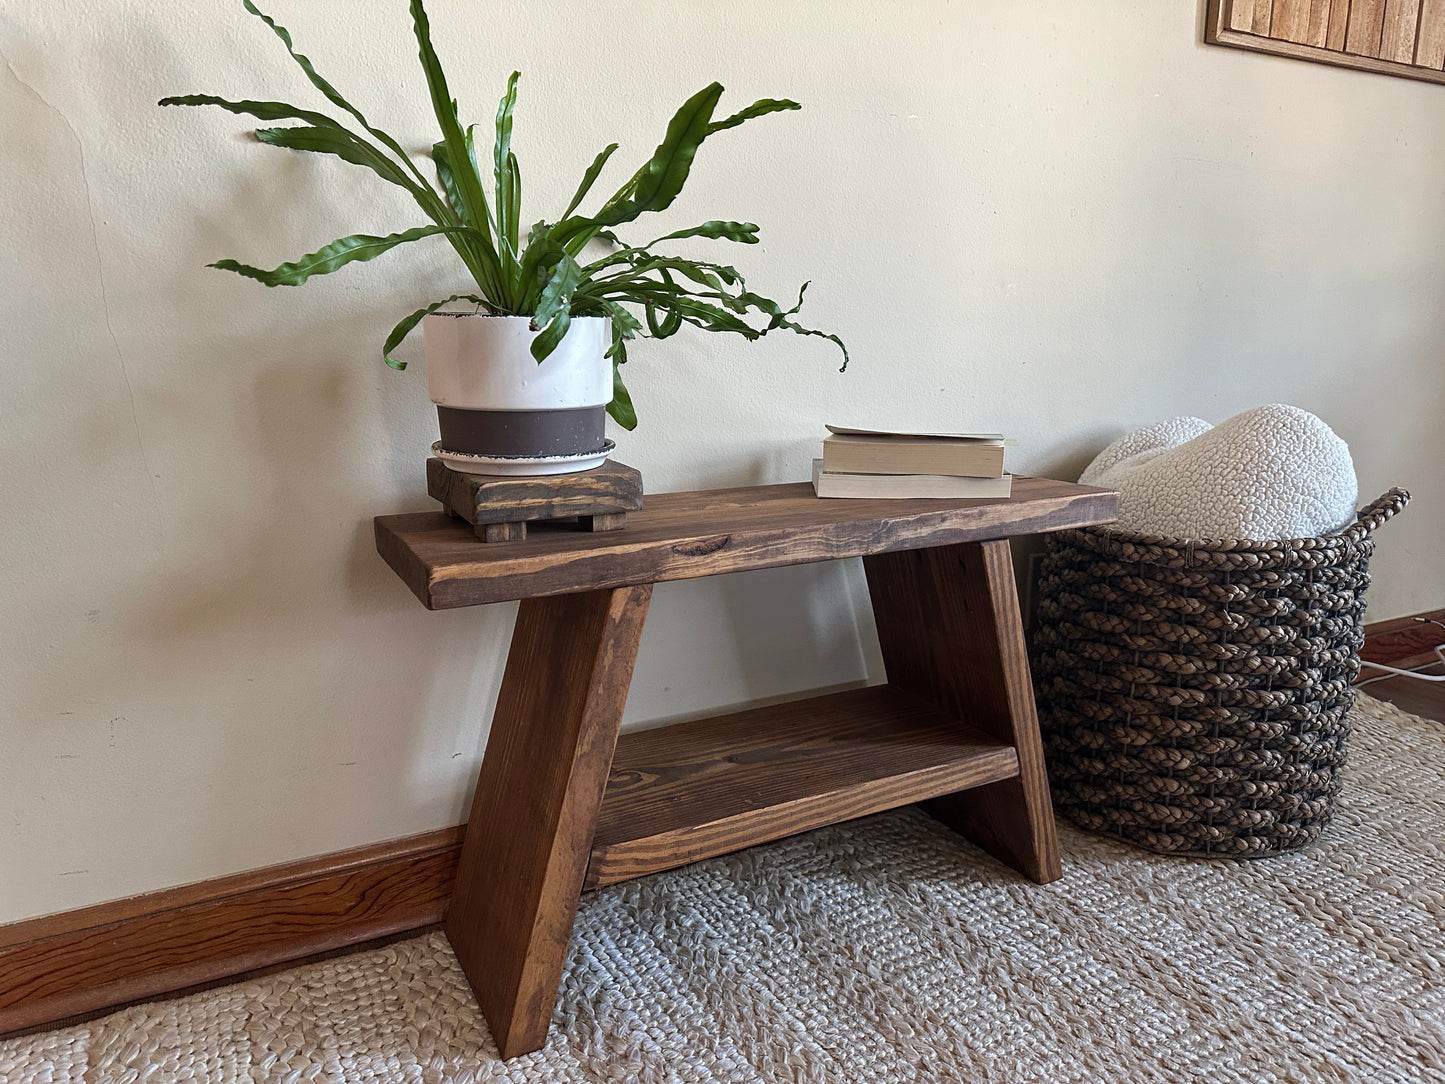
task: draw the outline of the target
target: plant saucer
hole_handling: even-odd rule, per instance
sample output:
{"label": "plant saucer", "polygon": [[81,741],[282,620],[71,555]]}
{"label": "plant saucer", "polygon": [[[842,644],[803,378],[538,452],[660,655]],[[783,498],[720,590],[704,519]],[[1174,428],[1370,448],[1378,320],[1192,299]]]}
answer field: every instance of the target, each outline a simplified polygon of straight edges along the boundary
{"label": "plant saucer", "polygon": [[550,456],[536,456],[516,455],[493,456],[451,451],[443,448],[439,440],[431,446],[431,453],[452,469],[463,473],[498,476],[537,476],[563,474],[587,470],[601,465],[615,448],[615,442],[607,438],[601,448],[590,452]]}

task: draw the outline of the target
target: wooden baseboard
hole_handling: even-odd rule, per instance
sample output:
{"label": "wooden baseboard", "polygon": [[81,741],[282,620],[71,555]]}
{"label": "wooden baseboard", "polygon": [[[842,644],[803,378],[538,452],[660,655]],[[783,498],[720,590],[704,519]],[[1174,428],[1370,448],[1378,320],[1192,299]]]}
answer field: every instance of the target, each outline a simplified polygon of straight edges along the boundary
{"label": "wooden baseboard", "polygon": [[0,927],[0,1035],[33,1029],[53,1022],[159,996],[436,924],[442,921],[455,878],[464,826],[457,827],[21,922]]}
{"label": "wooden baseboard", "polygon": [[[1434,648],[1445,641],[1445,631],[1437,625],[1423,622],[1434,621],[1445,622],[1445,610],[1435,610],[1413,615],[1365,625],[1365,641],[1360,653],[1361,659],[1403,669],[1409,669],[1439,661]],[[1366,667],[1361,677],[1377,676],[1380,672]]]}

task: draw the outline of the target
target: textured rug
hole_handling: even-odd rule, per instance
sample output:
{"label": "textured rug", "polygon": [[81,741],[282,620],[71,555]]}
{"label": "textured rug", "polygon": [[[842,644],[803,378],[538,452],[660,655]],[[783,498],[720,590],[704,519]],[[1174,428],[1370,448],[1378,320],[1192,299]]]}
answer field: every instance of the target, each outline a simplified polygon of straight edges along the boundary
{"label": "textured rug", "polygon": [[178,1000],[135,1007],[86,1025],[0,1042],[0,1081],[10,1084],[202,1081],[230,1082],[721,1081],[731,1082],[1152,1081],[1441,1081],[1445,1070],[1445,727],[1361,697],[1342,808],[1322,839],[1306,851],[1255,862],[1162,859],[1061,826],[1066,876],[1046,888],[1030,884],[913,809],[884,814],[590,894],[584,899],[548,1044],[544,1050],[502,1063],[443,937],[438,933]]}

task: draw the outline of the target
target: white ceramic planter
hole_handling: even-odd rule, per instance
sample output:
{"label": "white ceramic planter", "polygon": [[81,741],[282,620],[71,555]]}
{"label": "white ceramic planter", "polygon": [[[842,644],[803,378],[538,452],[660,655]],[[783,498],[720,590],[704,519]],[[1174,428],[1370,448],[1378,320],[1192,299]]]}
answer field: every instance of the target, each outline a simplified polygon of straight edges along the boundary
{"label": "white ceramic planter", "polygon": [[538,333],[531,331],[529,317],[436,313],[423,318],[428,394],[435,405],[466,409],[507,410],[554,410],[606,405],[613,396],[611,362],[603,356],[610,345],[610,321],[600,317],[574,317],[567,333],[547,360],[539,364],[531,355],[531,345]]}
{"label": "white ceramic planter", "polygon": [[578,471],[602,463],[610,447],[604,436],[605,410],[613,395],[612,364],[604,355],[610,344],[610,320],[596,317],[574,317],[567,333],[550,356],[539,364],[530,353],[535,336],[528,317],[438,313],[423,318],[428,392],[438,410],[442,439],[436,454],[457,453],[450,465],[475,473],[546,474]]}

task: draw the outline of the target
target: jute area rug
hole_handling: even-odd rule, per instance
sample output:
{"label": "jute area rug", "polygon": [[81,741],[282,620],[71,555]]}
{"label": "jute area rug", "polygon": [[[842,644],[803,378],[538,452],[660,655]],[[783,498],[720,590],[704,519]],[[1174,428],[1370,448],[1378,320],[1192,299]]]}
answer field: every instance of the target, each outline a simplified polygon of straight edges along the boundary
{"label": "jute area rug", "polygon": [[502,1062],[442,935],[434,934],[191,997],[129,1009],[91,1024],[0,1042],[0,1082],[148,1082],[801,1081],[1207,1081],[1445,1081],[1445,727],[1361,697],[1343,806],[1322,840],[1307,851],[1250,863],[1160,858],[1062,826],[1066,876],[1046,888],[1030,884],[913,809],[885,814],[591,894],[583,902],[548,1044],[541,1052]]}

